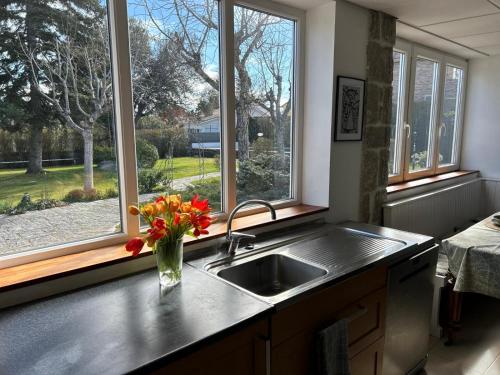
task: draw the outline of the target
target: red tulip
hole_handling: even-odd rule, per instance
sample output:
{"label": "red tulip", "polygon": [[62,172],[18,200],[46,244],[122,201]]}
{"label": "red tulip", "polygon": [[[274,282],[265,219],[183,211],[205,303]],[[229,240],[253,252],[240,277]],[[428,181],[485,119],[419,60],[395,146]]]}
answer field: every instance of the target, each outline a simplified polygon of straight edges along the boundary
{"label": "red tulip", "polygon": [[139,237],[135,237],[128,241],[125,247],[127,251],[132,252],[132,256],[137,256],[140,252],[142,249],[144,245],[144,241]]}
{"label": "red tulip", "polygon": [[155,217],[152,223],[152,227],[158,231],[161,231],[166,229],[166,223],[165,219],[159,217]]}
{"label": "red tulip", "polygon": [[202,213],[207,213],[211,210],[210,209],[208,202],[208,199],[205,199],[201,201],[199,201],[199,195],[197,194],[195,195],[194,195],[191,201],[191,206]]}

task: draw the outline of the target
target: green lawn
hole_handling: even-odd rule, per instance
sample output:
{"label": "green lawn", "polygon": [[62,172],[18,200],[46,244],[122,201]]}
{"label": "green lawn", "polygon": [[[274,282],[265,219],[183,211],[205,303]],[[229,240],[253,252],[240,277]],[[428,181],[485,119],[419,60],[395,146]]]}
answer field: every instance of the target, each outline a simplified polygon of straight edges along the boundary
{"label": "green lawn", "polygon": [[[0,169],[0,202],[6,202],[10,204],[16,204],[20,199],[24,193],[29,193],[33,199],[38,199],[44,197],[56,199],[61,199],[70,191],[76,189],[81,189],[83,185],[83,165],[75,166],[53,167],[46,168],[46,174],[42,176],[30,176],[25,174],[25,169]],[[198,158],[190,157],[174,158],[174,179],[198,175],[199,173],[199,163]],[[94,168],[94,183],[97,190],[105,191],[116,186],[116,172],[104,171]],[[217,170],[214,159],[205,158],[205,173],[216,172]],[[161,168],[165,162],[164,160],[159,160],[154,168]]]}
{"label": "green lawn", "polygon": [[[174,179],[182,178],[187,177],[198,175],[200,174],[200,163],[198,158],[192,157],[178,157],[174,159],[173,167],[174,173]],[[205,173],[210,173],[218,171],[214,158],[204,158],[204,169]],[[156,162],[155,168],[163,168],[166,164],[166,159],[161,159]]]}

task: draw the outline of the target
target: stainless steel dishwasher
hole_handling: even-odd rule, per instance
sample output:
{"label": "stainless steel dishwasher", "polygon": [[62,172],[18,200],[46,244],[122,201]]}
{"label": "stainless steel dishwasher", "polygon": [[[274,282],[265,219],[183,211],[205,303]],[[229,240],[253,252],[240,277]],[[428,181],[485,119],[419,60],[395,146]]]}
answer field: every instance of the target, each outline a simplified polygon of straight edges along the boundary
{"label": "stainless steel dishwasher", "polygon": [[423,368],[427,360],[431,317],[434,287],[433,283],[438,255],[438,244],[414,256],[395,265],[389,269],[388,290],[388,300],[386,318],[386,334],[384,351],[383,370],[383,375],[392,375],[415,374]]}

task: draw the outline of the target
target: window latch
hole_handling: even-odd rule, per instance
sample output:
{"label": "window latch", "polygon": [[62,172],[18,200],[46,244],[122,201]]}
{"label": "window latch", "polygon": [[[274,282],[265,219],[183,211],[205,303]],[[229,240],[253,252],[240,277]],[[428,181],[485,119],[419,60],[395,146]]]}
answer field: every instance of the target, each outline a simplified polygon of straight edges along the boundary
{"label": "window latch", "polygon": [[406,138],[409,139],[410,137],[411,125],[407,123],[405,123],[404,126],[404,128],[406,132]]}

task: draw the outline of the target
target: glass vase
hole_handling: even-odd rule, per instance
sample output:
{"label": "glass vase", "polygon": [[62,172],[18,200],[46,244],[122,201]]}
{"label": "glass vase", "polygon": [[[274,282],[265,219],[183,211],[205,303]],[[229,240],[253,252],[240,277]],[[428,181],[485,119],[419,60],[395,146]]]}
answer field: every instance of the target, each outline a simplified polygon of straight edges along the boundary
{"label": "glass vase", "polygon": [[183,239],[173,240],[167,237],[156,242],[154,246],[154,250],[156,257],[159,276],[160,287],[160,291],[162,295],[171,291],[176,285],[180,283],[182,275],[183,251]]}

